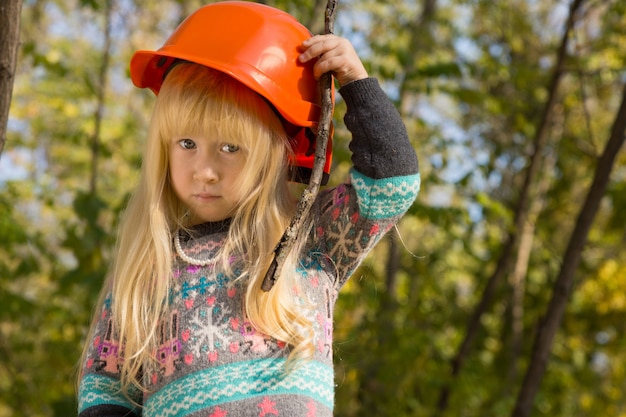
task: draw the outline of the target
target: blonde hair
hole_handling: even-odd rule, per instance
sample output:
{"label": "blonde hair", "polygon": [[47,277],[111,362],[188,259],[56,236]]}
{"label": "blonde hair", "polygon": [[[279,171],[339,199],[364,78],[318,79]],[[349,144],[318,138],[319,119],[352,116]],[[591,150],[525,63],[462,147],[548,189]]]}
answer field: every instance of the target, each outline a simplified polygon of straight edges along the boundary
{"label": "blonde hair", "polygon": [[[158,323],[167,307],[173,257],[172,238],[179,228],[185,228],[184,217],[187,210],[176,196],[169,182],[168,148],[172,138],[198,134],[218,134],[235,142],[248,156],[239,185],[243,197],[232,218],[227,241],[220,251],[221,267],[230,274],[229,258],[236,256],[244,260],[244,268],[239,278],[246,280],[245,313],[252,324],[258,331],[289,344],[291,349],[288,366],[300,360],[312,357],[314,350],[312,324],[295,300],[294,290],[298,285],[296,274],[298,246],[289,254],[273,289],[267,293],[260,289],[274,249],[295,211],[295,202],[288,185],[289,142],[278,117],[262,97],[227,75],[196,64],[182,63],[176,65],[167,76],[156,101],[150,125],[139,184],[127,207],[118,237],[117,256],[102,290],[100,307],[108,291],[112,292],[112,320],[124,352],[121,374],[122,391],[127,394],[133,386],[146,390],[141,380],[141,367],[153,360],[152,355],[157,344]],[[302,243],[310,226],[301,232]],[[83,355],[83,365],[88,349],[87,342]],[[95,325],[95,320],[89,335],[91,340]]]}

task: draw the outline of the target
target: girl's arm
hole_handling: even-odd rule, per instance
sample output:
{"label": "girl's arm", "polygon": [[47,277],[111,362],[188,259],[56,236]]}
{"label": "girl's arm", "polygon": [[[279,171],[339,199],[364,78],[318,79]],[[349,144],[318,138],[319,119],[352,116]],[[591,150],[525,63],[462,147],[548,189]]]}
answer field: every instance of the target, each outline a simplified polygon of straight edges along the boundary
{"label": "girl's arm", "polygon": [[[332,35],[316,35],[305,41],[302,46],[303,51],[300,56],[300,61],[305,62],[317,58],[314,68],[314,74],[318,79],[323,73],[332,72],[342,88],[340,92],[348,107],[344,120],[354,139],[350,146],[353,156],[354,166],[359,172],[371,178],[376,179],[415,174],[418,172],[417,157],[409,141],[405,127],[399,114],[379,86],[375,79],[368,79],[368,74],[352,45],[347,39]],[[351,85],[353,81],[364,81]]]}
{"label": "girl's arm", "polygon": [[322,192],[315,209],[316,227],[314,239],[320,251],[330,258],[329,270],[336,270],[335,285],[340,287],[372,248],[389,229],[393,227],[414,201],[419,189],[419,179],[417,158],[399,114],[384,92],[375,78],[369,78],[352,46],[347,40],[331,35],[314,36],[302,46],[308,49],[300,56],[303,61],[319,56],[315,69],[316,75],[332,70],[342,87],[339,91],[347,106],[344,122],[352,134],[351,146],[353,166],[350,175],[350,183]]}

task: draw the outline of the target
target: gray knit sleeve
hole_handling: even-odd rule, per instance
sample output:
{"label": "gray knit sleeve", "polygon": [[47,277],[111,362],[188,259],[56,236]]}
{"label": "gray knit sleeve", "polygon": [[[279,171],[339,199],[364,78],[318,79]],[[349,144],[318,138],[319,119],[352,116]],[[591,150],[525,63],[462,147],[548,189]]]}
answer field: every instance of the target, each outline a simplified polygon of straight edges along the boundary
{"label": "gray knit sleeve", "polygon": [[346,103],[347,109],[344,119],[347,128],[352,132],[353,138],[350,144],[354,168],[361,173],[373,179],[378,179],[416,174],[418,170],[418,162],[416,154],[410,143],[405,126],[398,112],[380,86],[376,78],[368,78],[350,83],[342,87],[339,91]]}

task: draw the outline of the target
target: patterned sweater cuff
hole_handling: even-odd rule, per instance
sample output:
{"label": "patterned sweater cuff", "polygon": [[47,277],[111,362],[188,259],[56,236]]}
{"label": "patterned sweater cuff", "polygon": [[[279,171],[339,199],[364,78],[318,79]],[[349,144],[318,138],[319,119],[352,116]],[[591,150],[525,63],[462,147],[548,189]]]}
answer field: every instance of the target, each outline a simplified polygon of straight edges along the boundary
{"label": "patterned sweater cuff", "polygon": [[420,185],[420,178],[419,173],[403,176],[379,179],[373,179],[352,168],[350,175],[352,185],[356,191],[360,212],[363,217],[377,220],[393,218],[401,216],[406,212],[413,203],[419,191]]}
{"label": "patterned sweater cuff", "polygon": [[[87,374],[80,383],[78,411],[82,415],[90,416],[95,414],[88,410],[100,407],[124,408],[131,412],[135,412],[136,416],[141,414],[137,412],[137,407],[127,398],[121,393],[119,380],[102,375],[94,374]],[[141,393],[135,390],[131,394],[137,402],[141,400]],[[131,416],[135,414],[127,414]]]}

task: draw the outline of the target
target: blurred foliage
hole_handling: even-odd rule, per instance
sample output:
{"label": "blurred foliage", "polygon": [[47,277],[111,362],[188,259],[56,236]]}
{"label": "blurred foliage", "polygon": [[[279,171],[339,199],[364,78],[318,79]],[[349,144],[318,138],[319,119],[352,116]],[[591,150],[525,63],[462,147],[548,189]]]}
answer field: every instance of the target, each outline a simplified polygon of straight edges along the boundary
{"label": "blurred foliage", "polygon": [[[423,188],[419,198],[395,231],[374,250],[344,289],[336,310],[336,416],[432,416],[442,385],[452,383],[449,416],[509,416],[528,361],[534,334],[551,292],[551,286],[613,120],[626,72],[626,2],[618,0],[587,1],[575,27],[547,147],[541,177],[549,186],[535,224],[533,247],[524,284],[523,337],[517,346],[512,341],[512,286],[498,288],[495,302],[482,319],[482,328],[466,364],[457,379],[450,380],[450,362],[465,332],[465,328],[512,225],[513,212],[532,148],[531,142],[546,102],[547,88],[567,13],[567,4],[561,1],[471,1],[341,0],[335,32],[351,38],[371,74],[377,76],[402,115],[420,159]],[[105,2],[89,0],[24,0],[22,22],[22,41],[6,145],[0,164],[0,416],[66,416],[75,414],[74,375],[95,299],[110,262],[118,220],[137,176],[141,149],[153,98],[150,92],[133,90],[126,67],[133,50],[157,48],[181,19],[206,1],[110,0],[112,46],[103,103],[98,103],[99,69],[104,58]],[[622,149],[577,272],[577,284],[534,407],[534,416],[626,416],[626,222],[626,157]],[[277,0],[264,2],[288,10],[316,32],[322,30],[324,2],[308,0]],[[336,113],[335,182],[341,180],[349,164],[348,134],[341,120],[345,105],[339,100]],[[399,267],[391,274],[387,268],[395,250],[399,251]],[[98,104],[104,104],[100,132],[95,130]],[[91,152],[96,138],[99,152]]]}

